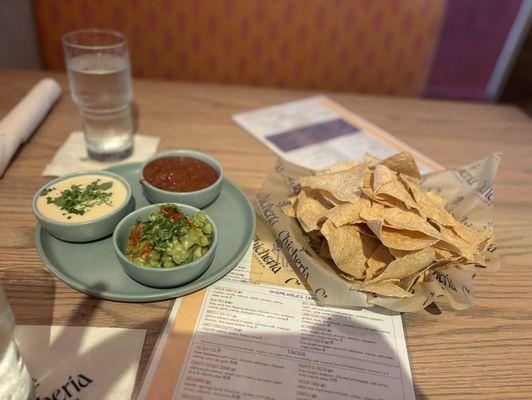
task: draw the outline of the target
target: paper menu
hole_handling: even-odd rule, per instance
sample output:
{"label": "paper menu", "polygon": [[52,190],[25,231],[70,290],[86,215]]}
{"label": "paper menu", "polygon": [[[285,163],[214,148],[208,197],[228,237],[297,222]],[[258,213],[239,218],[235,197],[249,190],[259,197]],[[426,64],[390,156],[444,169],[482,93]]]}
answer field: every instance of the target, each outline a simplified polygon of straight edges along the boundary
{"label": "paper menu", "polygon": [[362,160],[366,152],[380,158],[385,158],[399,151],[408,150],[414,154],[422,173],[441,168],[441,166],[389,133],[341,106],[325,96],[317,96],[238,114],[233,116],[234,121],[280,156],[295,164],[314,169],[321,169],[343,160]]}
{"label": "paper menu", "polygon": [[[317,306],[305,289],[297,288],[297,277],[282,267],[274,272],[278,266],[270,262],[277,258],[273,244],[257,236],[247,256],[227,277],[206,289],[183,298],[174,305],[166,328],[157,346],[140,393],[139,399],[215,399],[219,398],[242,399],[415,399],[401,318],[399,314],[383,310],[350,310]],[[253,272],[262,276],[263,283],[250,283]],[[265,250],[270,253],[269,259],[265,257]],[[277,278],[281,270],[283,279]],[[263,275],[257,272],[262,267]]]}

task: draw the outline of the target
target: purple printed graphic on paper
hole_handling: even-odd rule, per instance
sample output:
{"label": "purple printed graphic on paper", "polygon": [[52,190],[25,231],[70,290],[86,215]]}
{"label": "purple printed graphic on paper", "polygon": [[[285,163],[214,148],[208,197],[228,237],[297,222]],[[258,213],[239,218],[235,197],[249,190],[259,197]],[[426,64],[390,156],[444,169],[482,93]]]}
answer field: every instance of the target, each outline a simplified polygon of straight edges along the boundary
{"label": "purple printed graphic on paper", "polygon": [[305,127],[299,128],[268,136],[265,137],[280,149],[285,152],[320,143],[338,137],[359,132],[361,130],[342,119],[337,119]]}

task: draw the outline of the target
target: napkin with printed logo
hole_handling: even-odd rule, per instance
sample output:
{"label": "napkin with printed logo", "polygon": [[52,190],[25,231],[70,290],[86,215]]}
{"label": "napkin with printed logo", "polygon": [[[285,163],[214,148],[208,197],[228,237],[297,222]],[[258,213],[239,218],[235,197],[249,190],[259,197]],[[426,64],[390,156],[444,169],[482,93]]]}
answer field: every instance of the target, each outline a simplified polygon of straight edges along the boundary
{"label": "napkin with printed logo", "polygon": [[146,331],[138,329],[59,326],[27,326],[21,325],[16,327],[15,334],[22,356],[36,385],[36,398],[41,400],[52,399],[130,399],[132,394]]}

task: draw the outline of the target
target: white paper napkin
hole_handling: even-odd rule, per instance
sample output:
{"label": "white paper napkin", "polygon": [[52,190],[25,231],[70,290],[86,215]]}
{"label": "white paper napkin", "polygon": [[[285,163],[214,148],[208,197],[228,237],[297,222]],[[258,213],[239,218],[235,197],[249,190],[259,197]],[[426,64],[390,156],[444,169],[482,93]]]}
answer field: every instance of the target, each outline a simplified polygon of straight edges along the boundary
{"label": "white paper napkin", "polygon": [[56,326],[16,326],[15,334],[22,356],[26,363],[31,376],[37,382],[36,394],[39,399],[130,399],[133,390],[146,330],[139,329]]}
{"label": "white paper napkin", "polygon": [[61,93],[61,88],[56,80],[49,78],[45,78],[38,82],[28,93],[0,122],[0,178],[1,178],[13,155],[21,144],[28,140],[39,124],[57,100]]}
{"label": "white paper napkin", "polygon": [[114,165],[131,162],[138,162],[143,161],[155,153],[161,138],[137,134],[134,135],[134,149],[131,156],[123,160],[110,162],[103,162],[92,160],[88,158],[85,145],[84,136],[82,132],[73,132],[56,153],[50,164],[48,164],[42,173],[43,176],[61,176],[66,174],[84,170],[95,169],[102,169]]}

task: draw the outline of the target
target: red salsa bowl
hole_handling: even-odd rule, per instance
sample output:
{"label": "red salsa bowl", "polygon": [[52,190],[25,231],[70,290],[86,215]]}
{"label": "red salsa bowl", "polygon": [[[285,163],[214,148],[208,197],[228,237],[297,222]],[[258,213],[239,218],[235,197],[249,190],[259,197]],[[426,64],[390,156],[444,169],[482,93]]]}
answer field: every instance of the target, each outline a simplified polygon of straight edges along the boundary
{"label": "red salsa bowl", "polygon": [[142,165],[140,171],[142,184],[146,198],[153,203],[175,202],[189,205],[199,208],[203,208],[212,203],[219,195],[223,178],[223,171],[219,162],[206,154],[191,150],[173,150],[159,153],[145,161]]}

